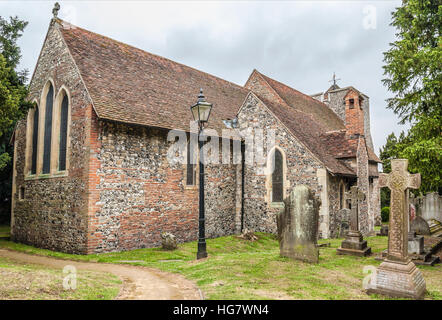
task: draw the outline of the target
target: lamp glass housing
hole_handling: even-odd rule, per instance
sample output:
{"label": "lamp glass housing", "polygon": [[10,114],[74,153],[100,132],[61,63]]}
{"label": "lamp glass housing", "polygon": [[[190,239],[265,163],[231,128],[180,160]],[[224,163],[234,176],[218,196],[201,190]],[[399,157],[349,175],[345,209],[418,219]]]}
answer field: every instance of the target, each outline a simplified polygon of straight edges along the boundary
{"label": "lamp glass housing", "polygon": [[208,122],[210,115],[212,107],[212,104],[205,101],[200,101],[191,107],[191,111],[194,119],[195,121],[199,121],[200,123],[204,123]]}

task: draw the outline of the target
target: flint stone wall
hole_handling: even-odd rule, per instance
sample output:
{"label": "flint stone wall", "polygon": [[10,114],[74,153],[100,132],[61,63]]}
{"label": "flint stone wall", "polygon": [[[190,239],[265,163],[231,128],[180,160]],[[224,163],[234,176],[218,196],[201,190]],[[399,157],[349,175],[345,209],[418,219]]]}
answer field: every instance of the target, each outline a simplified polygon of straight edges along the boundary
{"label": "flint stone wall", "polygon": [[[26,129],[26,119],[20,120],[17,124],[15,135],[16,152],[15,156],[16,172],[16,191],[13,195],[13,211],[12,240],[53,250],[71,253],[85,253],[87,238],[87,177],[89,148],[88,143],[89,139],[90,117],[92,110],[91,102],[71,57],[57,29],[50,28],[37,65],[30,87],[29,100],[37,100],[41,110],[40,99],[43,88],[51,77],[54,82],[54,91],[56,95],[63,84],[70,90],[70,109],[71,115],[70,144],[67,155],[70,165],[67,176],[32,179],[25,179]],[[18,199],[18,191],[21,186],[25,189],[25,197],[22,201]]]}
{"label": "flint stone wall", "polygon": [[[185,186],[185,165],[178,163],[170,165],[167,159],[167,152],[172,143],[167,141],[167,130],[132,126],[103,121],[95,121],[94,129],[97,130],[99,143],[94,150],[92,157],[97,162],[92,168],[91,174],[96,176],[96,183],[91,185],[91,201],[89,236],[89,252],[102,252],[128,250],[161,245],[161,232],[169,232],[176,236],[178,242],[197,240],[198,234],[198,179],[194,187]],[[209,164],[205,166],[206,237],[215,237],[233,234],[235,230],[236,165]]]}
{"label": "flint stone wall", "polygon": [[[318,178],[316,172],[319,168],[323,168],[322,164],[312,157],[311,153],[288,132],[258,98],[252,94],[249,95],[245,104],[238,115],[240,129],[249,128],[264,130],[264,154],[267,154],[267,129],[275,129],[275,144],[283,150],[286,156],[285,194],[288,195],[290,190],[295,186],[301,184],[307,185],[314,193],[318,198],[323,190],[322,185],[318,182]],[[245,220],[245,228],[255,231],[277,233],[276,214],[280,211],[281,205],[270,203],[269,194],[271,191],[271,185],[266,184],[268,178],[263,172],[262,167],[246,165],[245,174],[245,193],[244,200]],[[325,216],[319,216],[320,222]],[[328,216],[328,210],[325,211]]]}

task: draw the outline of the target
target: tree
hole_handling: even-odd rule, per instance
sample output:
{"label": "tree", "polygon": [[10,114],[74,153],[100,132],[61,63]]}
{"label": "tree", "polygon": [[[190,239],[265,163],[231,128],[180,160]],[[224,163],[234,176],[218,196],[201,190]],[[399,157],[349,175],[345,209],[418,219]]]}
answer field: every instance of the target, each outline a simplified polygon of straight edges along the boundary
{"label": "tree", "polygon": [[[401,158],[405,158],[409,160],[409,165],[408,170],[412,173],[421,173],[422,184],[420,188],[413,191],[416,194],[436,191],[442,194],[442,180],[441,176],[442,170],[442,140],[441,129],[436,119],[427,117],[420,117],[416,124],[412,126],[407,134],[402,131],[398,139],[393,133],[388,136],[386,143],[380,150],[380,158],[383,164],[383,172],[387,173],[391,172],[391,159]],[[388,206],[389,198],[389,189],[381,189],[381,202],[382,206]]]}
{"label": "tree", "polygon": [[438,119],[431,117],[420,116],[416,124],[411,127],[407,136],[401,141],[397,147],[399,157],[409,159],[409,171],[412,173],[420,172],[422,180],[421,186],[418,191],[424,194],[428,192],[436,191],[442,194],[442,181],[441,177],[442,171],[442,142],[441,127]]}
{"label": "tree", "polygon": [[[397,28],[397,41],[393,42],[389,51],[384,53],[384,74],[388,77],[382,81],[395,96],[387,100],[388,108],[392,109],[399,117],[401,123],[411,122],[411,127],[406,135],[403,131],[398,139],[393,135],[388,136],[386,144],[381,150],[380,158],[383,162],[384,172],[391,172],[390,162],[391,158],[407,158],[409,162],[409,171],[413,173],[420,172],[422,177],[422,183],[420,189],[416,191],[424,193],[431,191],[442,193],[442,183],[441,179],[442,165],[442,100],[441,96],[442,88],[442,39],[441,35],[442,21],[442,5],[440,0],[403,0],[402,5],[392,13],[393,20],[391,24]],[[384,201],[387,195],[384,191]]]}
{"label": "tree", "polygon": [[22,36],[24,30],[28,23],[19,19],[18,17],[10,17],[9,22],[0,16],[0,220],[2,220],[2,212],[8,212],[11,195],[11,181],[13,148],[9,143],[14,130],[16,121],[24,116],[32,104],[26,100],[28,90],[26,83],[28,74],[27,70],[18,71],[16,70],[21,58],[21,51],[16,41]]}
{"label": "tree", "polygon": [[387,100],[389,108],[399,115],[401,123],[415,120],[422,115],[434,117],[440,121],[441,117],[442,67],[442,40],[441,36],[442,22],[442,6],[440,0],[403,0],[402,6],[392,13],[393,19],[391,25],[397,28],[396,36],[398,40],[390,44],[390,50],[384,53],[384,75],[388,76],[382,81],[395,96]]}

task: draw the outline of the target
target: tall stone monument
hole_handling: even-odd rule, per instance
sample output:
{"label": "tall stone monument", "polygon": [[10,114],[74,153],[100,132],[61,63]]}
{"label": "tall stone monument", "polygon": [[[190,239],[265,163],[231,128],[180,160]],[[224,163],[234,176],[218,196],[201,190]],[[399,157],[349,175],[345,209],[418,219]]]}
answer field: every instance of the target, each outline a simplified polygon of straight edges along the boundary
{"label": "tall stone monument", "polygon": [[403,297],[416,299],[420,299],[424,297],[426,290],[426,284],[421,272],[417,268],[408,255],[408,225],[409,221],[408,204],[408,188],[418,189],[421,183],[420,174],[409,174],[407,171],[408,163],[408,159],[395,159],[391,161],[392,172],[389,174],[380,174],[379,181],[380,187],[387,187],[391,190],[388,252],[386,258],[377,269],[377,271],[373,276],[367,290],[367,294],[376,293],[396,297]]}
{"label": "tall stone monument", "polygon": [[280,244],[280,255],[298,260],[315,263],[319,263],[319,250],[316,246],[317,238],[320,200],[316,199],[312,191],[304,185],[297,185],[291,192],[288,198],[284,200],[285,206],[277,215],[277,221],[278,237]]}
{"label": "tall stone monument", "polygon": [[367,241],[363,240],[363,236],[359,230],[359,223],[358,218],[359,210],[359,201],[365,200],[365,194],[356,186],[352,186],[349,192],[346,193],[346,197],[350,199],[351,201],[350,227],[346,235],[346,239],[341,243],[341,247],[337,249],[337,254],[345,254],[359,256],[366,256],[371,254],[371,248],[367,246]]}

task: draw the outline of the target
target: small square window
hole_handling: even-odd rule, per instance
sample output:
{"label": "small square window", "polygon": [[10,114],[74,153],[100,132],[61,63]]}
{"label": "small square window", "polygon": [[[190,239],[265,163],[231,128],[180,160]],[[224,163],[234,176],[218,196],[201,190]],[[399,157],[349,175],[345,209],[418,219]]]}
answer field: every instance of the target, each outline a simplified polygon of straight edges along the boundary
{"label": "small square window", "polygon": [[352,109],[354,108],[354,99],[349,99],[349,108]]}

